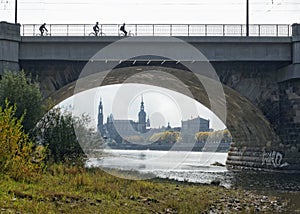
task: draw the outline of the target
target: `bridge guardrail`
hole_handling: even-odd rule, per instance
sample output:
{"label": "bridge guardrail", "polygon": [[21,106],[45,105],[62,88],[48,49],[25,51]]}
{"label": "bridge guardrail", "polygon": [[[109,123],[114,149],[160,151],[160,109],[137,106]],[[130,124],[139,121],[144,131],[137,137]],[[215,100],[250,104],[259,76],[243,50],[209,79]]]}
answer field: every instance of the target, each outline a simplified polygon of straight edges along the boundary
{"label": "bridge guardrail", "polygon": [[[246,36],[246,26],[239,24],[126,24],[126,30],[133,36]],[[94,24],[48,24],[46,27],[50,36],[88,36],[93,30]],[[265,36],[288,37],[292,35],[291,25],[285,24],[254,24],[249,26],[249,35],[261,37]],[[121,36],[120,28],[121,24],[99,24],[102,33],[101,36]],[[39,24],[23,24],[21,27],[21,36],[40,36]]]}

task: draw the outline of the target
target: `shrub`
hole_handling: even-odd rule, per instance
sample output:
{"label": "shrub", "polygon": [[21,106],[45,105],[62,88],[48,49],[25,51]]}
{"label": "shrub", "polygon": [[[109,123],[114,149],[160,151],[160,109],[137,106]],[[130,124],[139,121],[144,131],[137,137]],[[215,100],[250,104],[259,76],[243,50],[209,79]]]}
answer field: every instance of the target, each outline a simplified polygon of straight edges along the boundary
{"label": "shrub", "polygon": [[32,178],[37,177],[41,173],[44,168],[45,149],[42,147],[35,147],[34,143],[29,139],[28,135],[24,133],[22,124],[23,116],[18,120],[15,116],[17,110],[16,106],[13,107],[9,105],[7,100],[4,108],[0,106],[0,172],[9,174],[13,179],[18,180],[32,180]]}
{"label": "shrub", "polygon": [[35,133],[41,142],[41,144],[48,148],[48,154],[47,158],[48,162],[60,163],[65,162],[72,163],[81,163],[84,157],[84,153],[77,139],[75,131],[74,126],[84,127],[86,122],[82,119],[72,117],[71,113],[65,112],[63,114],[59,108],[53,108],[41,119],[37,125]]}

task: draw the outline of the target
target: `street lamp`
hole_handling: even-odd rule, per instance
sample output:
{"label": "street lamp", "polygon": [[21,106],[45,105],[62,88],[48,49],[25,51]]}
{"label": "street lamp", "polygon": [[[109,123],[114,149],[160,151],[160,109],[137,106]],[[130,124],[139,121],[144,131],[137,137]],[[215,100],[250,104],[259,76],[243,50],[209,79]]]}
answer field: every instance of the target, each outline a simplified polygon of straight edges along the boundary
{"label": "street lamp", "polygon": [[15,0],[15,24],[17,24],[17,0]]}
{"label": "street lamp", "polygon": [[246,0],[246,36],[249,36],[249,0]]}

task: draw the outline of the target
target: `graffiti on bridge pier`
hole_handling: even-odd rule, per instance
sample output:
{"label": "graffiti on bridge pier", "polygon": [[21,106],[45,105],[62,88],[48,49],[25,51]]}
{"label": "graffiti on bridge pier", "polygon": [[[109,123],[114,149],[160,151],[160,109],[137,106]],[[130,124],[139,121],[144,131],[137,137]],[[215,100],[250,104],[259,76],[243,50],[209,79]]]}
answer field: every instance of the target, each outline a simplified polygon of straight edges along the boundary
{"label": "graffiti on bridge pier", "polygon": [[283,163],[282,162],[284,154],[278,151],[266,151],[264,150],[262,158],[262,165],[271,166],[273,166],[275,168],[284,167],[290,165],[287,162]]}

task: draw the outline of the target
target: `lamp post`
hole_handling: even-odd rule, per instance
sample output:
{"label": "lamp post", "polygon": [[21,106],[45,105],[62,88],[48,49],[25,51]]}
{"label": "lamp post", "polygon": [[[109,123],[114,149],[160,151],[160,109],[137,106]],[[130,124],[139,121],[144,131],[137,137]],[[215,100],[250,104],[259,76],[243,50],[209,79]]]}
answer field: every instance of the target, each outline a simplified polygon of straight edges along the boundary
{"label": "lamp post", "polygon": [[246,36],[249,36],[249,0],[246,0]]}
{"label": "lamp post", "polygon": [[17,24],[17,0],[15,0],[15,24]]}

